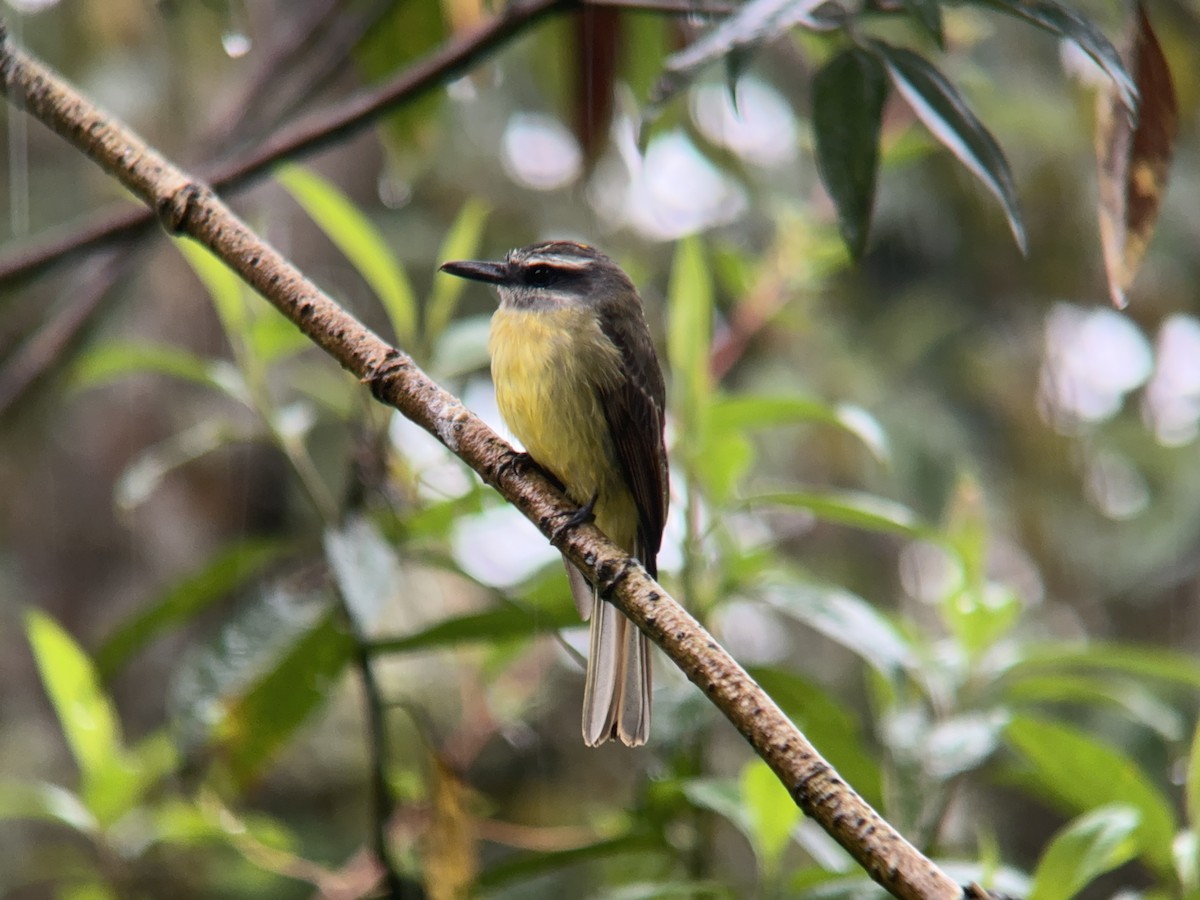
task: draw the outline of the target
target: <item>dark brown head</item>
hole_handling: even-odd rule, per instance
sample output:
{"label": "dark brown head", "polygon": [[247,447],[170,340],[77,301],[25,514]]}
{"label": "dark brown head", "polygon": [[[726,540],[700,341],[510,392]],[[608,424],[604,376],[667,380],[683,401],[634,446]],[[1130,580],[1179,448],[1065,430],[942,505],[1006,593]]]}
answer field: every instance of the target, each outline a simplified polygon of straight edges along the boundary
{"label": "dark brown head", "polygon": [[596,306],[601,304],[626,303],[632,298],[640,311],[640,299],[630,279],[611,258],[589,245],[566,241],[549,241],[510,251],[503,261],[454,261],[443,264],[441,270],[453,275],[496,285],[503,306],[518,309],[549,309],[570,306]]}

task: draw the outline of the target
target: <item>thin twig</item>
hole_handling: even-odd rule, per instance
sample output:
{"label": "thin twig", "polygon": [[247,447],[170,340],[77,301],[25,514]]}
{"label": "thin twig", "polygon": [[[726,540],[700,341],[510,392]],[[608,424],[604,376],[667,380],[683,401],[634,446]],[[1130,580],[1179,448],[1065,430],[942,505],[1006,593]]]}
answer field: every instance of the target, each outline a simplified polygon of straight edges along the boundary
{"label": "thin twig", "polygon": [[[339,10],[344,0],[313,0],[295,25],[263,46],[261,63],[229,112],[216,116],[196,142],[209,157],[221,150],[227,153],[238,143],[247,141],[272,128],[275,122],[260,106],[266,97],[279,106],[281,92],[275,84],[288,75],[288,64],[319,57],[316,64],[308,64],[302,80],[279,110],[280,116],[294,107],[327,76],[331,66],[344,64],[351,48],[390,5],[389,0],[380,0],[328,37],[330,20]],[[0,417],[13,407],[65,357],[112,295],[113,286],[133,267],[139,238],[150,231],[150,221],[131,229],[126,237],[71,281],[74,286],[62,307],[56,310],[0,364]],[[71,247],[71,232],[59,229],[51,242],[65,241]],[[122,213],[144,215],[144,206],[121,206]],[[78,239],[86,241],[99,236],[81,233]]]}
{"label": "thin twig", "polygon": [[426,376],[406,353],[391,347],[336,304],[243,223],[213,192],[178,169],[109,114],[103,112],[0,34],[0,75],[7,95],[92,158],[155,211],[169,230],[187,234],[209,248],[313,341],[370,388],[373,394],[433,434],[524,514],[706,694],[778,776],[800,808],[841,844],[877,882],[898,897],[947,900],[964,896],[958,885],[910,844],[842,780],[770,698],[703,627],[650,578],[642,566],[610,542],[593,524],[561,527],[577,510],[544,476],[516,465],[514,450],[451,395]]}
{"label": "thin twig", "polygon": [[242,81],[236,96],[226,104],[227,112],[215,117],[207,135],[198,142],[203,157],[210,157],[219,152],[228,151],[235,140],[247,138],[247,125],[252,123],[257,132],[261,133],[273,124],[266,118],[262,109],[263,103],[278,102],[280,74],[288,70],[292,62],[311,55],[313,46],[327,31],[342,10],[344,0],[312,0],[285,29],[285,33],[273,40],[260,52],[253,55],[253,69]]}
{"label": "thin twig", "polygon": [[0,372],[0,414],[5,413],[20,400],[33,385],[39,382],[78,340],[113,286],[131,270],[138,257],[134,247],[135,241],[129,238],[104,253],[93,258],[73,289],[65,299],[65,305],[30,338],[26,339],[6,360]]}
{"label": "thin twig", "polygon": [[399,897],[404,891],[404,882],[396,866],[390,849],[389,824],[395,809],[395,801],[387,776],[388,743],[386,733],[386,713],[381,691],[374,672],[368,640],[355,620],[353,612],[343,600],[347,620],[354,646],[354,660],[363,689],[365,717],[368,729],[371,765],[372,825],[372,850],[382,867],[389,897]]}
{"label": "thin twig", "polygon": [[[381,114],[465,72],[482,57],[548,14],[577,6],[580,0],[513,0],[500,15],[442,46],[380,87],[362,90],[329,108],[299,120],[244,155],[210,169],[202,169],[199,180],[218,190],[237,190],[255,180],[280,160],[310,153],[340,141],[373,123]],[[37,240],[0,259],[0,284],[33,274],[62,256],[100,244],[131,230],[148,225],[154,214],[143,207],[122,206],[101,211],[76,230],[58,233],[47,240]]]}
{"label": "thin twig", "polygon": [[[221,191],[237,190],[247,186],[277,162],[310,153],[341,140],[375,121],[380,115],[465,72],[480,59],[548,15],[588,5],[669,15],[724,16],[737,11],[737,3],[711,0],[514,0],[497,17],[450,41],[385,84],[362,91],[287,128],[243,156],[211,168],[200,168],[200,180]],[[100,210],[82,223],[65,226],[0,256],[0,285],[34,274],[64,256],[103,243],[123,233],[146,226],[151,217],[145,209],[122,204]]]}

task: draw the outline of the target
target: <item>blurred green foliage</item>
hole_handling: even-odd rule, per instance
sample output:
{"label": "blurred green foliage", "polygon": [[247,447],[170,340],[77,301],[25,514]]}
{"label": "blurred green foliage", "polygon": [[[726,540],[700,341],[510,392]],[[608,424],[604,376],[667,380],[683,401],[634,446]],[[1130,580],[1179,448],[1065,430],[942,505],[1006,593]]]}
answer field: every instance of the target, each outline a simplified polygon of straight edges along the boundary
{"label": "blurred green foliage", "polygon": [[[847,24],[813,19],[806,34],[769,19],[717,26],[675,58],[665,55],[681,24],[642,12],[627,15],[614,148],[566,186],[540,192],[504,168],[509,119],[527,109],[569,120],[572,93],[540,83],[572,66],[571,29],[554,21],[387,123],[368,153],[279,167],[270,198],[249,203],[268,232],[286,228],[287,250],[340,300],[486,412],[486,296],[434,273],[441,260],[496,254],[546,233],[590,235],[637,277],[670,372],[672,504],[663,583],[733,651],[838,770],[885,817],[959,879],[1042,900],[1131,887],[1145,897],[1200,897],[1198,694],[1197,625],[1181,603],[1195,591],[1195,441],[1168,448],[1124,395],[1107,418],[1056,421],[1045,391],[1051,303],[1102,294],[1077,173],[1090,144],[1042,44],[981,14],[994,6],[1075,40],[1119,81],[1111,47],[1091,21],[1056,3],[955,5],[917,2],[868,8]],[[8,642],[29,648],[25,696],[42,686],[54,727],[32,710],[9,733],[40,734],[0,757],[1,891],[62,897],[370,895],[378,876],[358,863],[371,846],[372,752],[393,802],[386,840],[404,882],[433,896],[869,897],[875,888],[682,678],[659,660],[653,742],[641,751],[584,751],[577,736],[581,634],[557,558],[445,449],[378,406],[206,252],[184,241],[147,262],[146,282],[123,291],[129,320],[104,325],[44,396],[70,418],[91,405],[132,426],[116,457],[89,460],[103,480],[101,528],[125,535],[118,561],[162,556],[111,611],[80,613],[111,595],[43,589],[19,549],[0,554],[0,581],[27,581]],[[648,109],[653,84],[658,116],[641,137],[679,133],[746,198],[744,212],[669,241],[604,212],[615,156],[637,152],[631,108]],[[812,148],[831,196],[818,195],[807,155],[772,165],[749,163],[701,128],[697,97],[735,56],[734,74],[777,85]],[[366,79],[382,78],[485,12],[465,2],[398,4],[355,52]],[[1135,327],[1150,334],[1169,313],[1195,311],[1196,261],[1177,253],[1198,226],[1179,212],[1167,222]],[[991,209],[912,126],[918,120],[990,189],[1031,260],[1020,266]],[[1132,515],[1109,515],[1102,501],[1101,456],[1130,468],[1147,495]],[[79,539],[61,519],[7,522],[13,548]],[[383,744],[372,744],[359,692],[365,655],[383,693]],[[183,2],[165,21],[171,33],[228,27],[221,10]],[[179,326],[139,322],[142,311],[198,294]],[[225,462],[234,447],[254,447],[270,477],[246,478]],[[865,91],[872,104],[835,139],[839,107]],[[51,9],[66,46],[86,14]],[[258,503],[269,511],[245,520],[213,510]],[[179,62],[200,95],[206,60]],[[912,108],[878,99],[884,74]],[[17,421],[36,444],[49,427],[30,415]],[[976,117],[957,82],[992,100]],[[166,504],[174,485],[194,477],[186,503]],[[83,68],[70,74],[99,92],[104,77]],[[1005,120],[1006,103],[1030,113],[1028,126]],[[1004,120],[1007,159],[987,124]],[[85,559],[88,580],[117,563]],[[256,20],[262,30],[287,17],[281,7]],[[1176,178],[1194,188],[1195,159]],[[142,14],[125,8],[136,42]],[[170,557],[175,532],[191,552]]]}

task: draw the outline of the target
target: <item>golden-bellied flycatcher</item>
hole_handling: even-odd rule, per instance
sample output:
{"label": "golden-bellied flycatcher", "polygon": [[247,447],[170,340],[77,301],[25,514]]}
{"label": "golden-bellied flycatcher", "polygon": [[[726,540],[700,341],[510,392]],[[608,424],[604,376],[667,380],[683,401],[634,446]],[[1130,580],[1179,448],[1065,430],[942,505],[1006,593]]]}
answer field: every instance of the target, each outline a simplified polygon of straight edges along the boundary
{"label": "golden-bellied flycatcher", "polygon": [[[463,261],[444,263],[443,272],[496,285],[501,303],[492,318],[489,345],[498,406],[509,427],[535,461],[561,483],[571,499],[594,512],[596,525],[613,541],[639,559],[653,577],[668,505],[668,476],[663,434],[665,386],[636,287],[617,264],[593,247],[571,242],[553,241],[511,251],[503,262]],[[614,736],[628,746],[642,745],[648,738],[651,700],[651,668],[648,639],[611,604],[603,600],[570,562],[566,565],[574,601],[583,619],[591,619],[590,646],[583,709],[584,743],[594,747]]]}

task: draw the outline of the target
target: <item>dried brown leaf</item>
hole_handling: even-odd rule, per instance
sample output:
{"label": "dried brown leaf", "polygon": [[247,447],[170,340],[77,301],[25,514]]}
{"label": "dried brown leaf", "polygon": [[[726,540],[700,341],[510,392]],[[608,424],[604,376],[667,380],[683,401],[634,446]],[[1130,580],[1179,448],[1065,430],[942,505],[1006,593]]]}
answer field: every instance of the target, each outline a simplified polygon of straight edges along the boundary
{"label": "dried brown leaf", "polygon": [[573,118],[575,133],[589,169],[598,157],[606,142],[614,110],[614,90],[620,42],[621,26],[618,10],[586,7],[575,16],[575,34],[577,45]]}
{"label": "dried brown leaf", "polygon": [[1133,75],[1140,97],[1137,119],[1133,121],[1127,113],[1114,85],[1098,97],[1096,142],[1099,171],[1099,218],[1103,253],[1110,294],[1115,307],[1122,308],[1127,304],[1126,294],[1137,273],[1154,230],[1165,191],[1178,130],[1177,101],[1171,73],[1142,2],[1137,3],[1125,55],[1126,66]]}
{"label": "dried brown leaf", "polygon": [[477,842],[473,816],[469,808],[471,796],[470,789],[444,760],[434,755],[432,761],[431,819],[423,841],[424,859],[424,880],[427,893],[431,900],[460,900],[470,895],[478,869]]}

